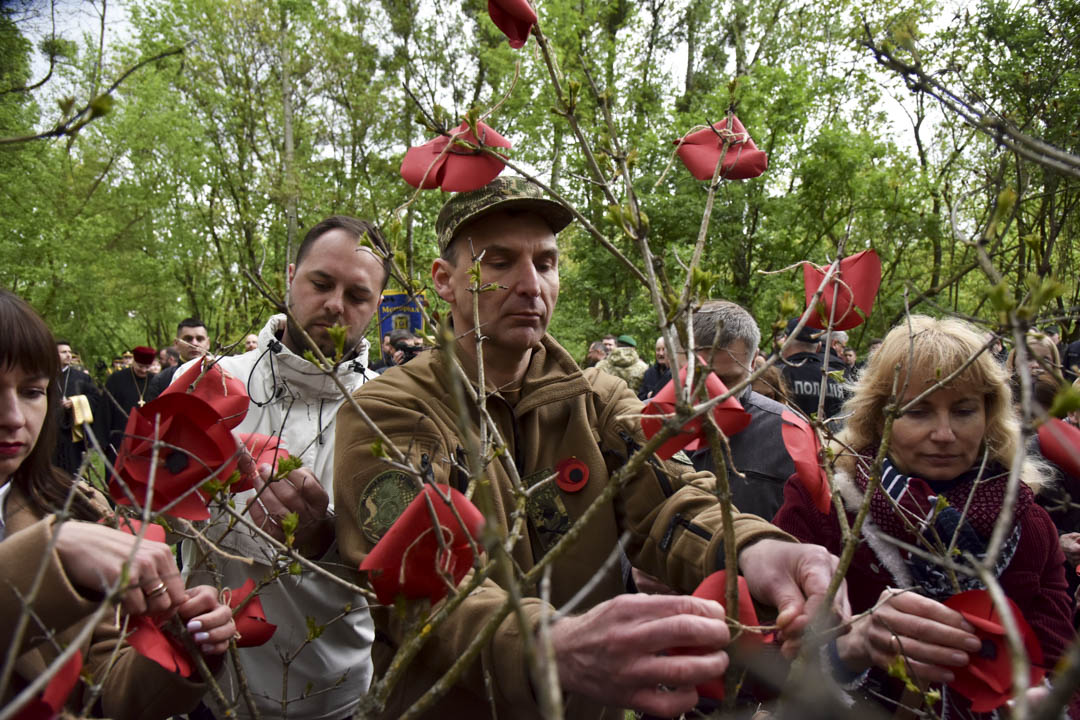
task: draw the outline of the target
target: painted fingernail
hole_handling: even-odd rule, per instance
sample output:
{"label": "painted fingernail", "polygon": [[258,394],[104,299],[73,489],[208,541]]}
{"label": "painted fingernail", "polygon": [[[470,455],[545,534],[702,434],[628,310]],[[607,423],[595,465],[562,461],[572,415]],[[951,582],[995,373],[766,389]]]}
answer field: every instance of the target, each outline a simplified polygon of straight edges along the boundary
{"label": "painted fingernail", "polygon": [[202,625],[201,621],[196,620],[192,620],[188,622],[186,627],[189,633],[195,633],[202,629]]}
{"label": "painted fingernail", "polygon": [[199,632],[194,635],[194,640],[197,642],[206,642],[209,638],[209,632]]}

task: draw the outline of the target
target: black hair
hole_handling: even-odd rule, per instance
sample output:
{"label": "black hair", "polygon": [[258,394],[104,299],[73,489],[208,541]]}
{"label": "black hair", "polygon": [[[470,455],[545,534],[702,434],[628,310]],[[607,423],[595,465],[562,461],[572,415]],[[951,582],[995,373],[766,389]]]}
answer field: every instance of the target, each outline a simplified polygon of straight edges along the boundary
{"label": "black hair", "polygon": [[176,328],[178,337],[183,328],[187,327],[192,328],[202,327],[206,328],[205,323],[199,319],[194,317],[189,317],[180,321]]}
{"label": "black hair", "polygon": [[392,252],[387,241],[376,224],[370,221],[343,215],[333,215],[319,222],[308,230],[298,248],[295,263],[298,269],[314,242],[331,230],[340,229],[346,231],[358,241],[365,238],[369,240],[376,255],[382,262],[384,273],[381,290],[385,289],[389,280],[392,256]]}
{"label": "black hair", "polygon": [[[11,476],[10,481],[22,490],[35,508],[43,515],[58,511],[64,506],[71,490],[72,480],[66,473],[52,465],[52,457],[57,441],[59,428],[60,394],[58,386],[59,360],[56,350],[57,343],[48,327],[38,314],[23,300],[9,291],[0,289],[0,336],[4,337],[4,342],[0,343],[0,369],[7,370],[17,368],[49,378],[46,417],[32,450]],[[76,519],[95,520],[100,519],[100,513],[83,492],[75,491],[71,507],[72,514]]]}
{"label": "black hair", "polygon": [[69,348],[72,347],[71,342],[65,339],[57,339],[55,343],[57,347],[64,345],[68,346]]}

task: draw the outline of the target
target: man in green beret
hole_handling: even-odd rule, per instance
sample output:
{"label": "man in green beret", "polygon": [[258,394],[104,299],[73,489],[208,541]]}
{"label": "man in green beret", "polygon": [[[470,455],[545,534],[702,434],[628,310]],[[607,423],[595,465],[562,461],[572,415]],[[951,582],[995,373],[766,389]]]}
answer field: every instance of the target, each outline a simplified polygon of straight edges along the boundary
{"label": "man in green beret", "polygon": [[624,334],[617,337],[616,342],[616,348],[605,358],[597,363],[597,368],[623,380],[637,394],[640,390],[648,366],[639,356],[636,349],[636,341],[632,336]]}
{"label": "man in green beret", "polygon": [[[509,536],[524,501],[524,528],[509,550],[511,572],[527,572],[570,530],[644,439],[637,419],[642,405],[624,383],[595,369],[583,371],[547,331],[558,298],[560,250],[557,236],[573,219],[568,211],[521,178],[499,178],[480,190],[454,195],[441,209],[436,225],[441,254],[432,267],[433,288],[447,304],[455,341],[390,370],[353,394],[357,405],[406,456],[414,472],[405,472],[358,411],[347,402],[338,415],[334,483],[340,550],[347,562],[360,564],[425,481],[466,490],[471,476],[481,474],[491,483],[489,522],[503,539]],[[576,609],[552,625],[552,642],[567,718],[622,718],[620,707],[671,717],[697,703],[696,684],[721,675],[729,664],[725,648],[730,638],[720,603],[688,596],[706,576],[724,567],[722,520],[713,477],[683,463],[654,461],[645,463],[582,529],[580,537],[551,567],[551,602],[557,610],[576,596]],[[521,586],[521,610],[500,622],[477,659],[428,716],[443,718],[539,718],[538,698],[524,649],[546,609],[535,586]],[[824,594],[836,560],[821,547],[798,544],[759,517],[735,513],[734,534],[740,565],[755,599],[777,608],[789,652]],[[507,588],[488,578],[441,624],[431,627],[423,649],[397,683],[381,717],[397,717],[459,659],[507,599]],[[378,677],[386,672],[415,615],[392,608],[372,608],[377,630],[372,655]],[[502,446],[480,469],[468,467],[480,439],[479,412],[459,404],[469,396],[463,377],[477,389],[482,368],[487,411]],[[628,594],[618,558],[621,551],[629,563],[662,581],[683,595]],[[663,654],[677,645],[709,648],[702,656]],[[844,616],[844,592],[835,608]]]}

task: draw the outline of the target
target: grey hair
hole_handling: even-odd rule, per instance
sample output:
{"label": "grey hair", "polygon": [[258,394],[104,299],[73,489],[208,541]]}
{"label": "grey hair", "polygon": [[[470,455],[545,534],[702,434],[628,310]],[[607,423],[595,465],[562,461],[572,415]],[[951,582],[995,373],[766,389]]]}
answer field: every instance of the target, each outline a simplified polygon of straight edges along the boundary
{"label": "grey hair", "polygon": [[735,303],[724,300],[710,300],[705,302],[693,316],[693,328],[694,344],[697,349],[706,349],[714,346],[718,349],[726,349],[736,341],[741,339],[746,343],[750,361],[760,344],[761,334],[757,323],[747,310]]}
{"label": "grey hair", "polygon": [[849,340],[849,336],[846,331],[838,330],[834,330],[831,335],[832,341],[839,342],[843,345],[847,345]]}

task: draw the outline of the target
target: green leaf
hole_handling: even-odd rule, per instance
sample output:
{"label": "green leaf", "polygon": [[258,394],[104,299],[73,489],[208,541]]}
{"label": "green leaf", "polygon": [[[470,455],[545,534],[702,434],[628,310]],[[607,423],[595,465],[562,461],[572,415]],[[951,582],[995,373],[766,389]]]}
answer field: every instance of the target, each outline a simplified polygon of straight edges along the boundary
{"label": "green leaf", "polygon": [[348,327],[347,325],[335,325],[328,328],[327,332],[334,345],[335,351],[334,360],[341,360],[344,356],[344,351]]}
{"label": "green leaf", "polygon": [[1076,411],[1080,411],[1080,391],[1072,385],[1063,385],[1055,395],[1048,412],[1053,417],[1061,418],[1070,412]]}
{"label": "green leaf", "polygon": [[373,442],[371,446],[371,452],[374,458],[387,458],[388,454],[385,449],[381,437],[377,437]]}
{"label": "green leaf", "polygon": [[323,633],[325,629],[325,626],[318,624],[312,616],[306,616],[307,636],[308,641],[312,641],[319,638]]}

